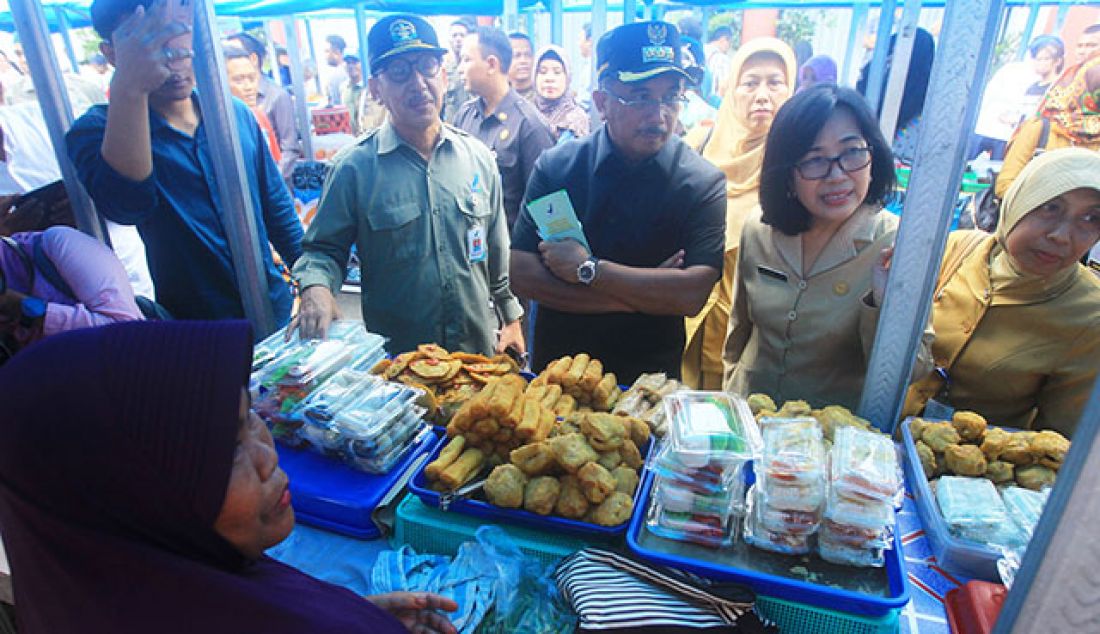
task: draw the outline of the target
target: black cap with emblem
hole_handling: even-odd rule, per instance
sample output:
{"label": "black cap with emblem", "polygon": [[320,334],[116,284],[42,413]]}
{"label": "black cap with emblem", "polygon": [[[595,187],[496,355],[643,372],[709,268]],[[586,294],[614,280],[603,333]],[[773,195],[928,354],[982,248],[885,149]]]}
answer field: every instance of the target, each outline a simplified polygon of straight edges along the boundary
{"label": "black cap with emblem", "polygon": [[597,45],[597,59],[599,79],[610,76],[624,83],[644,81],[667,72],[677,73],[694,82],[695,78],[682,67],[682,46],[678,29],[674,25],[659,21],[652,21],[627,24],[616,28],[602,36]]}
{"label": "black cap with emblem", "polygon": [[384,17],[373,26],[368,35],[368,56],[371,73],[378,71],[384,62],[398,55],[406,53],[424,51],[434,52],[443,55],[447,50],[440,47],[436,32],[428,22],[419,16],[404,14],[399,14]]}

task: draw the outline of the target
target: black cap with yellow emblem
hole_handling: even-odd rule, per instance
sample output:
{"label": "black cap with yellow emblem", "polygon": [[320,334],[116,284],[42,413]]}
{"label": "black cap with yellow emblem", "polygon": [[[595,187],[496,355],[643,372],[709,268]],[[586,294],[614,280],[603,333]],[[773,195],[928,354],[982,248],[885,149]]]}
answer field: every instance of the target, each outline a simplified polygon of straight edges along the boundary
{"label": "black cap with yellow emblem", "polygon": [[678,29],[674,25],[659,21],[630,23],[616,28],[602,36],[597,45],[598,78],[610,76],[625,83],[644,81],[667,72],[676,72],[694,83],[695,78],[684,69],[682,63],[682,46]]}
{"label": "black cap with yellow emblem", "polygon": [[428,22],[419,16],[404,14],[398,14],[382,18],[372,27],[368,35],[368,55],[371,73],[374,74],[386,60],[405,53],[424,51],[435,52],[442,56],[447,50],[440,47],[436,32]]}

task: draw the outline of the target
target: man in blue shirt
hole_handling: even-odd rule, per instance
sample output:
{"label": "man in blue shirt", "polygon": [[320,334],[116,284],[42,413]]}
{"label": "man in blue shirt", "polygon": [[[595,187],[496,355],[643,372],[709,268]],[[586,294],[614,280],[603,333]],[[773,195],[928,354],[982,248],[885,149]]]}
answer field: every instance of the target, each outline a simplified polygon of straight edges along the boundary
{"label": "man in blue shirt", "polygon": [[[76,121],[66,137],[68,152],[99,212],[114,222],[136,225],[146,245],[149,267],[157,289],[157,300],[177,318],[194,319],[242,318],[244,313],[222,217],[210,148],[196,95],[189,49],[181,48],[178,39],[189,27],[168,20],[163,3],[154,5],[150,0],[96,0],[91,7],[93,25],[104,40],[101,50],[115,67],[108,106],[95,106]],[[290,198],[254,117],[243,103],[234,100],[234,110],[270,297],[278,325],[288,322],[293,299],[266,246],[269,240],[289,267],[301,253],[302,229]]]}

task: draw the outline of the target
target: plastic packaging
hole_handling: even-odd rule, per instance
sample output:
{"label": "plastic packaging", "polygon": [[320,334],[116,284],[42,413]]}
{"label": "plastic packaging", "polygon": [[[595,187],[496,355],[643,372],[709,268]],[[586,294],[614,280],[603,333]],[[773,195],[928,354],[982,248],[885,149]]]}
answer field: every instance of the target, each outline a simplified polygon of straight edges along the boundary
{"label": "plastic packaging", "polygon": [[666,509],[673,512],[678,512],[698,514],[725,515],[743,510],[743,495],[740,489],[727,491],[713,495],[701,494],[683,486],[679,482],[659,477],[654,486],[654,495]]}
{"label": "plastic packaging", "polygon": [[823,527],[818,536],[817,546],[818,554],[827,561],[838,564],[859,567],[884,567],[886,562],[883,548],[872,548],[854,547],[841,540],[834,540],[833,535]]}
{"label": "plastic packaging", "polygon": [[984,478],[976,478],[952,476],[943,476],[938,481],[936,496],[943,516],[948,525],[959,534],[973,538],[993,533],[1008,520],[1007,510],[992,482]]}
{"label": "plastic packaging", "polygon": [[896,450],[890,438],[881,434],[852,427],[844,427],[836,430],[831,455],[830,478],[832,487],[838,492],[848,497],[887,501],[892,505],[900,485]]}
{"label": "plastic packaging", "polygon": [[893,500],[868,500],[864,498],[856,498],[845,496],[832,487],[828,493],[825,510],[825,517],[839,524],[873,529],[894,524],[894,516]]}
{"label": "plastic packaging", "polygon": [[738,465],[752,459],[761,444],[758,428],[746,402],[742,399],[720,392],[683,391],[668,395],[663,400],[670,426],[670,447],[674,458],[687,467],[698,468],[713,464],[725,465]]}
{"label": "plastic packaging", "polygon": [[784,532],[794,534],[811,534],[816,531],[821,519],[819,509],[811,512],[782,509],[771,506],[765,496],[759,496],[759,525],[767,530],[775,532]]}
{"label": "plastic packaging", "polygon": [[723,465],[715,463],[697,467],[690,466],[678,459],[670,443],[666,441],[660,445],[660,449],[655,452],[649,468],[664,480],[675,483],[683,488],[702,495],[721,495],[733,492],[738,493],[743,492],[744,470],[746,463],[738,463]]}
{"label": "plastic packaging", "polygon": [[750,490],[748,497],[748,512],[744,524],[744,538],[747,543],[761,549],[779,553],[792,555],[807,554],[812,551],[811,534],[806,532],[794,533],[787,531],[770,530],[763,525],[761,518],[764,504],[756,484]]}
{"label": "plastic packaging", "polygon": [[736,536],[736,530],[740,517],[732,514],[721,516],[710,514],[696,514],[685,512],[670,511],[661,504],[660,500],[653,497],[646,523],[649,530],[659,536],[668,539],[693,543],[712,548],[717,548],[731,544]]}
{"label": "plastic packaging", "polygon": [[1029,540],[1041,515],[1044,506],[1049,495],[1049,489],[1038,492],[1020,487],[1011,486],[1004,488],[1001,492],[1002,498],[1009,516],[1026,534]]}
{"label": "plastic packaging", "polygon": [[762,459],[756,463],[756,475],[760,488],[760,494],[766,498],[767,504],[775,508],[816,514],[824,502],[826,489],[825,453],[821,428],[817,421],[811,418],[795,418],[791,419],[769,418],[765,426],[763,434],[764,446]]}

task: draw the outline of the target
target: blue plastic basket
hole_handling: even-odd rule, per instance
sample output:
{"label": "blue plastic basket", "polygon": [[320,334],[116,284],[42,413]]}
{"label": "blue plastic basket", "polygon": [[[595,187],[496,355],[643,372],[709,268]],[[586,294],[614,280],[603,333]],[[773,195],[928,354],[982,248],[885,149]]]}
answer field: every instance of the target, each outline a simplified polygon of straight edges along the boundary
{"label": "blue plastic basket", "polygon": [[291,493],[296,517],[301,522],[338,533],[362,539],[374,539],[381,536],[381,532],[373,522],[372,515],[382,499],[420,458],[437,448],[440,440],[432,433],[422,435],[388,474],[375,475],[355,470],[341,462],[306,449],[293,449],[276,442],[281,466],[289,476]]}
{"label": "blue plastic basket", "polygon": [[[621,535],[627,530],[628,522],[618,526],[609,527],[555,516],[543,516],[520,509],[508,509],[499,507],[478,499],[461,499],[450,504],[447,512],[455,512],[494,522],[523,525],[534,528],[591,538],[608,538]],[[441,452],[446,442],[441,442],[425,463],[417,471],[408,484],[409,490],[430,507],[441,508],[441,494],[429,488],[430,484],[424,472],[425,467]],[[641,450],[643,460],[647,458],[650,448],[654,445],[651,440]],[[634,497],[635,511],[638,507],[641,493],[639,485]]]}
{"label": "blue plastic basket", "polygon": [[895,609],[882,616],[864,616],[846,613],[765,596],[758,595],[756,601],[756,609],[763,616],[776,622],[782,634],[896,634],[899,630],[899,620],[900,610]]}
{"label": "blue plastic basket", "polygon": [[627,534],[628,547],[643,559],[696,573],[707,578],[740,582],[753,588],[758,594],[802,604],[860,615],[882,617],[905,606],[909,599],[906,570],[900,543],[895,539],[894,548],[885,551],[887,584],[890,596],[879,596],[792,579],[745,568],[737,568],[712,561],[686,557],[651,549],[641,545],[640,539],[642,532],[648,530],[645,526],[650,494],[654,479],[648,472],[639,488],[640,494]]}
{"label": "blue plastic basket", "polygon": [[997,562],[1001,555],[997,550],[974,541],[961,539],[952,535],[941,513],[928,481],[924,474],[910,430],[910,418],[902,424],[902,433],[905,450],[905,474],[931,550],[939,566],[949,572],[968,577],[995,582],[1001,581],[997,568]]}

